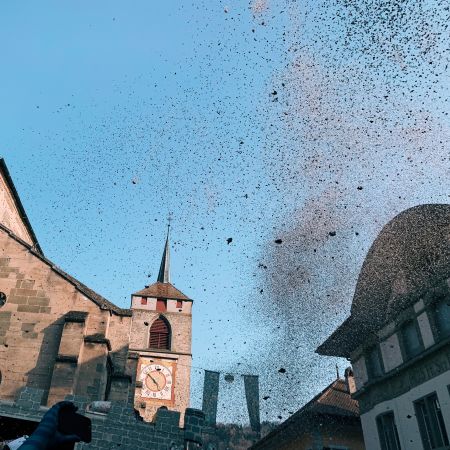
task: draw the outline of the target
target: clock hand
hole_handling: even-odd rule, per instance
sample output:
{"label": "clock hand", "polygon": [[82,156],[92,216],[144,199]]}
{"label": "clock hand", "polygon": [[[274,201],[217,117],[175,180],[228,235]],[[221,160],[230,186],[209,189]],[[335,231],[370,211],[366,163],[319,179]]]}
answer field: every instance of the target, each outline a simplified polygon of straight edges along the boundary
{"label": "clock hand", "polygon": [[156,386],[158,390],[160,390],[159,386],[156,380],[149,374],[148,375],[154,383]]}

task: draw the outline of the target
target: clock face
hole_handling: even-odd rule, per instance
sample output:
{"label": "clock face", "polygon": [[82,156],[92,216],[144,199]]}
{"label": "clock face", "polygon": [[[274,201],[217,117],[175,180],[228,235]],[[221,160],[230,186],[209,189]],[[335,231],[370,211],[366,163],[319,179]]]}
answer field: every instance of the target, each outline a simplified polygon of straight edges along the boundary
{"label": "clock face", "polygon": [[141,366],[140,379],[142,382],[142,387],[141,396],[152,399],[171,400],[172,396],[172,383],[173,385],[172,367],[157,363],[150,364],[144,364]]}

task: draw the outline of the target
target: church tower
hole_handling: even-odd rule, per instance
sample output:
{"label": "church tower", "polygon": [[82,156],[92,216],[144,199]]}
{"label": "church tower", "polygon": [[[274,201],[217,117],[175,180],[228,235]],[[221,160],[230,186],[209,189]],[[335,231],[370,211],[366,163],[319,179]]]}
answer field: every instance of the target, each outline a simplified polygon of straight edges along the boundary
{"label": "church tower", "polygon": [[158,407],[164,406],[171,410],[179,411],[183,417],[185,409],[189,407],[190,389],[190,374],[192,359],[191,349],[192,331],[192,305],[193,301],[173,286],[170,281],[170,262],[169,225],[157,281],[132,295],[131,306],[133,313],[132,326],[130,340],[130,351],[138,355],[135,396],[135,408],[146,421],[152,421]]}

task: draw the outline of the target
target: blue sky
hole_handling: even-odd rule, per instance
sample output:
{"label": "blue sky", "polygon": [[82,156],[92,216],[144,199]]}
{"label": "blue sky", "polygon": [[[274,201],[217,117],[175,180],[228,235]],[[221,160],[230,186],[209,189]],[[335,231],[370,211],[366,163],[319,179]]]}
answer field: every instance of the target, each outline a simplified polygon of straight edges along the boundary
{"label": "blue sky", "polygon": [[[172,212],[172,278],[175,285],[194,299],[194,366],[227,372],[261,374],[261,393],[272,397],[262,405],[262,419],[284,418],[333,380],[335,360],[314,355],[315,349],[349,313],[352,293],[363,258],[383,224],[405,208],[426,202],[448,202],[448,89],[446,41],[429,42],[427,32],[414,32],[423,14],[408,3],[409,21],[397,17],[388,31],[378,20],[373,2],[365,2],[365,16],[373,20],[369,31],[341,3],[257,0],[221,2],[76,2],[3,2],[0,7],[0,42],[2,58],[0,77],[1,152],[7,163],[45,254],[64,269],[121,307],[128,307],[130,295],[156,278],[164,241],[168,213]],[[246,421],[240,378],[232,385],[222,384],[220,419]],[[193,406],[200,406],[202,373],[196,370],[193,379]],[[440,8],[428,10],[430,27],[441,27]],[[285,376],[278,374],[280,366],[288,369]],[[380,38],[391,32],[390,41]]]}

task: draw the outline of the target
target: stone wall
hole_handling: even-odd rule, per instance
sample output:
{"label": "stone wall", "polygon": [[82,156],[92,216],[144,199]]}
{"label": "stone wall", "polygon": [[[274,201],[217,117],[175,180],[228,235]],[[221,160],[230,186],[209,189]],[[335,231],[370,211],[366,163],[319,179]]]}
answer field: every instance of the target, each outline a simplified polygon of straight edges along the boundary
{"label": "stone wall", "polygon": [[[71,400],[79,407],[78,412],[90,418],[92,422],[92,442],[88,444],[82,443],[76,445],[76,450],[94,450],[119,448],[123,450],[179,450],[187,448],[199,448],[202,444],[202,434],[204,427],[204,415],[201,411],[193,409],[186,409],[185,414],[184,428],[179,428],[180,412],[159,409],[153,423],[144,422],[135,411],[130,403],[134,397],[130,395],[127,402],[112,402],[109,411],[105,413],[97,413],[89,412],[89,406],[85,398],[74,396],[67,396],[65,400]],[[41,406],[44,391],[34,388],[23,388],[15,402],[0,402],[0,415],[20,419],[38,422],[49,408]]]}
{"label": "stone wall", "polygon": [[33,245],[33,239],[26,227],[19,211],[15,200],[8,186],[5,176],[1,169],[1,163],[0,165],[0,222],[11,230],[19,237],[31,245]]}
{"label": "stone wall", "polygon": [[35,252],[0,228],[0,291],[5,293],[7,298],[6,304],[0,308],[0,371],[2,378],[0,385],[0,398],[13,400],[20,389],[26,386],[44,390],[43,404],[52,404],[68,394],[75,394],[94,400],[103,400],[106,392],[108,367],[117,374],[125,372],[131,321],[131,317],[113,313],[105,307],[101,307],[79,290],[73,280]]}
{"label": "stone wall", "polygon": [[[166,312],[162,313],[146,309],[133,308],[132,331],[130,337],[129,349],[144,357],[148,357],[161,358],[174,361],[176,367],[175,380],[174,399],[173,403],[167,404],[170,409],[175,409],[179,411],[183,411],[189,406],[190,392],[190,374],[192,362],[191,350],[192,330],[192,315],[182,312]],[[169,323],[172,331],[171,340],[171,350],[166,352],[162,350],[158,353],[148,348],[149,342],[149,334],[152,323],[162,315]],[[144,410],[139,407],[146,401],[139,396],[140,390],[136,390],[135,406],[143,418],[151,421],[159,405],[147,402]],[[183,415],[180,420],[183,421]]]}

